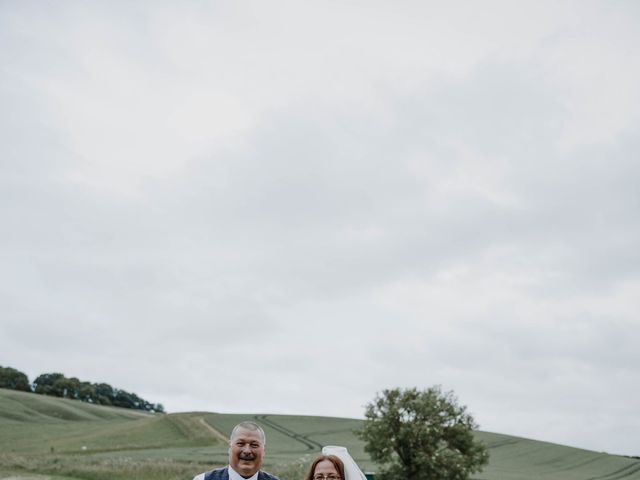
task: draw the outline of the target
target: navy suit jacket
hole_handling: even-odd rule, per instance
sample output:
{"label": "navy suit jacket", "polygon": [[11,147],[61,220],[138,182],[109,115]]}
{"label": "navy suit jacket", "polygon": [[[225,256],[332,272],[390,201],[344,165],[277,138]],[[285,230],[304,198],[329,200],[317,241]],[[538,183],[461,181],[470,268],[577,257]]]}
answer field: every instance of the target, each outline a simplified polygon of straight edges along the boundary
{"label": "navy suit jacket", "polygon": [[[206,480],[229,480],[228,466],[220,469],[213,470],[205,473],[204,478]],[[258,471],[258,480],[279,480],[278,477],[269,474],[263,471]]]}

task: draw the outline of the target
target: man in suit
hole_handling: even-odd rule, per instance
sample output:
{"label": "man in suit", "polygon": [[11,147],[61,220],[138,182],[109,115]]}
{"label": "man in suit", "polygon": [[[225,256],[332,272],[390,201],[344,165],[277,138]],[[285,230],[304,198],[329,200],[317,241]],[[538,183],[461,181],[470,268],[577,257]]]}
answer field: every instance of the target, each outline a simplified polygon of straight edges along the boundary
{"label": "man in suit", "polygon": [[249,421],[245,421],[235,426],[231,433],[229,445],[229,465],[226,467],[206,472],[196,476],[193,480],[279,480],[278,478],[260,470],[265,450],[266,437],[262,428],[256,423]]}

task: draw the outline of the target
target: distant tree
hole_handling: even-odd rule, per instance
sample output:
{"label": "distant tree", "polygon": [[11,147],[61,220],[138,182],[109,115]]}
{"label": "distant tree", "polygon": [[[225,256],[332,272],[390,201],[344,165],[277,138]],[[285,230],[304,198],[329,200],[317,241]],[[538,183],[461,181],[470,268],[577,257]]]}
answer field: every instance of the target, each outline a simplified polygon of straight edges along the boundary
{"label": "distant tree", "polygon": [[472,473],[480,471],[488,462],[488,452],[483,443],[474,440],[473,431],[477,426],[471,415],[466,412],[466,407],[460,406],[452,392],[442,392],[440,387],[436,386],[423,391],[412,389],[397,389],[385,390],[366,406],[364,427],[357,433],[365,442],[365,451],[383,468],[376,476],[382,480],[467,480]]}
{"label": "distant tree", "polygon": [[135,405],[134,395],[133,395],[126,391],[117,389],[114,392],[114,399],[112,404],[115,406],[125,408],[137,408]]}
{"label": "distant tree", "polygon": [[34,392],[40,394],[55,396],[62,396],[58,389],[60,385],[56,386],[56,381],[64,380],[65,376],[60,373],[46,373],[38,376],[34,381]]}
{"label": "distant tree", "polygon": [[81,383],[78,379],[74,377],[70,378],[62,377],[54,382],[52,389],[52,394],[60,397],[74,399],[80,399],[80,387]]}
{"label": "distant tree", "polygon": [[97,403],[103,405],[112,405],[115,397],[115,393],[113,388],[108,384],[105,383],[95,384],[96,404]]}
{"label": "distant tree", "polygon": [[27,375],[11,367],[4,367],[0,366],[0,388],[4,388],[9,389],[23,391],[31,391],[31,387]]}
{"label": "distant tree", "polygon": [[88,382],[81,382],[79,386],[79,391],[78,389],[79,396],[78,398],[84,402],[95,403],[96,393],[96,389],[94,385]]}

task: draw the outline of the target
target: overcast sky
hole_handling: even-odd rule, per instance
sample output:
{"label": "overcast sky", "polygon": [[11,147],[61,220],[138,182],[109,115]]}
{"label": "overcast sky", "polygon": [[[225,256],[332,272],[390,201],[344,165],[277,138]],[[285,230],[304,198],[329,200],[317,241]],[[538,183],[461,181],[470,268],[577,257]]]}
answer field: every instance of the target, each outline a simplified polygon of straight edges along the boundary
{"label": "overcast sky", "polygon": [[384,388],[441,385],[467,405],[482,429],[615,453],[640,455],[640,55],[640,3],[633,1],[430,2],[418,1],[21,2],[3,0],[0,9],[0,364],[26,372],[32,382],[40,373],[55,372],[132,391],[172,412],[195,410],[363,417],[365,404]]}

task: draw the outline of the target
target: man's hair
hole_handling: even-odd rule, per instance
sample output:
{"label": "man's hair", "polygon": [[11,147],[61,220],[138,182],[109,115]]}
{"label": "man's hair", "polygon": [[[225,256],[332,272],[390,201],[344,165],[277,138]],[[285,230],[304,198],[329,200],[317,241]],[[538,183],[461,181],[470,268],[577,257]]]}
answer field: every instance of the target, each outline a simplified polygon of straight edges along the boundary
{"label": "man's hair", "polygon": [[263,446],[266,445],[266,436],[264,430],[256,423],[252,421],[243,421],[235,426],[232,431],[230,436],[230,440],[234,440],[233,439],[239,429],[243,429],[251,431],[257,431],[260,435],[262,439]]}

